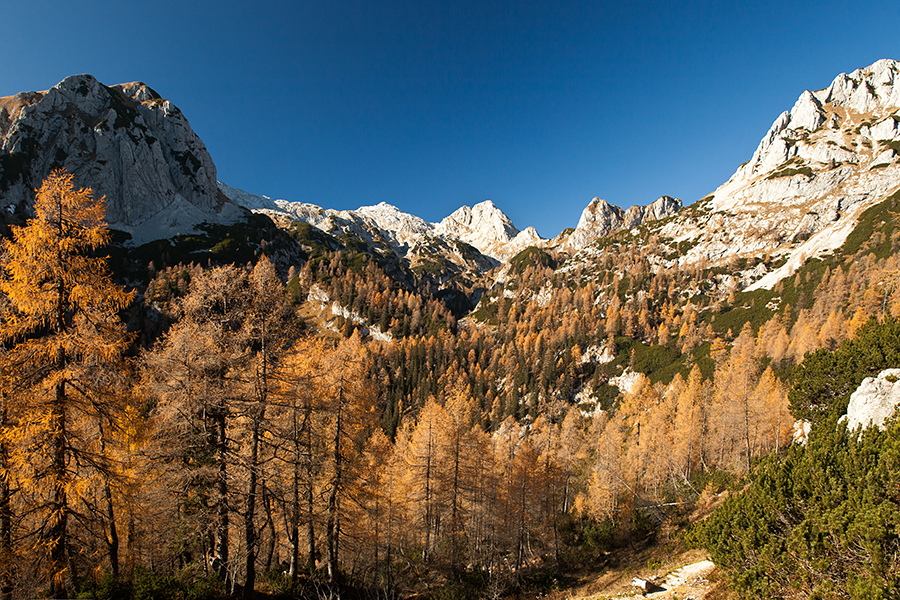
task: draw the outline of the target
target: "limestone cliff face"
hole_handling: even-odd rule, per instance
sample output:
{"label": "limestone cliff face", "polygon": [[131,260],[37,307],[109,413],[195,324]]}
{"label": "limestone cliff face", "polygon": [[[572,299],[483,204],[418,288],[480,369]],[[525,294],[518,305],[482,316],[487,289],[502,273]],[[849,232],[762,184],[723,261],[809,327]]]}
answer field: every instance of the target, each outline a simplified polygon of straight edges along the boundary
{"label": "limestone cliff face", "polygon": [[900,61],[880,60],[870,66],[839,76],[825,89],[803,92],[791,110],[783,112],[774,122],[748,161],[738,168],[732,177],[709,197],[660,229],[660,235],[678,242],[689,241],[691,249],[678,260],[690,263],[703,260],[713,264],[734,257],[766,254],[787,259],[782,267],[760,277],[750,288],[769,287],[795,271],[806,259],[841,246],[864,210],[900,190]]}
{"label": "limestone cliff face", "polygon": [[602,199],[595,197],[583,211],[577,226],[562,245],[563,249],[571,251],[577,251],[589,245],[597,238],[609,235],[621,229],[631,229],[649,221],[661,219],[677,213],[682,207],[681,200],[667,196],[663,196],[647,206],[640,206],[636,205],[624,210]]}
{"label": "limestone cliff face", "polygon": [[53,168],[64,167],[75,176],[76,185],[93,189],[98,196],[105,196],[108,204],[107,219],[111,227],[131,233],[135,244],[190,231],[199,222],[233,223],[246,213],[218,191],[215,166],[205,146],[179,109],[142,83],[136,82],[106,87],[90,75],[76,75],[67,78],[46,92],[27,92],[0,99],[0,204],[24,209],[33,202],[34,190]]}
{"label": "limestone cliff face", "polygon": [[[479,203],[472,207],[463,206],[438,223],[429,223],[418,217],[404,212],[385,202],[352,210],[327,209],[308,203],[277,200],[243,191],[219,182],[220,191],[237,204],[250,210],[278,218],[307,223],[328,233],[351,233],[375,247],[389,248],[400,257],[412,258],[437,254],[461,266],[481,271],[488,270],[506,261],[528,246],[543,246],[547,243],[532,226],[520,231],[506,215],[489,200]],[[473,256],[467,251],[460,251],[459,243],[478,251],[481,256]]]}
{"label": "limestone cliff face", "polygon": [[521,231],[517,229],[509,218],[488,199],[471,207],[464,206],[442,220],[436,227],[436,232],[441,235],[460,240],[478,249],[484,254],[502,262],[506,261],[529,245],[541,246],[544,242],[532,226]]}

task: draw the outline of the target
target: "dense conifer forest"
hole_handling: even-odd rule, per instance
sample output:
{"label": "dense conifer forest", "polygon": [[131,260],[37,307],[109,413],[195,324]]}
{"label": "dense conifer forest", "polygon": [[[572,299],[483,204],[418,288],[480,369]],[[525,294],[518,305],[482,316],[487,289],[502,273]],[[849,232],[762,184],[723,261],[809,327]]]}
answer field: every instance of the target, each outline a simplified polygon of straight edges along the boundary
{"label": "dense conifer forest", "polygon": [[[471,274],[398,265],[359,240],[332,237],[306,226],[280,227],[257,215],[240,228],[209,227],[201,234],[127,250],[103,225],[103,204],[56,171],[39,191],[34,218],[9,225],[3,255],[0,440],[0,597],[185,598],[259,597],[466,598],[546,594],[563,588],[572,571],[609,567],[623,550],[664,543],[706,547],[739,592],[755,597],[890,597],[897,592],[896,428],[856,437],[835,425],[861,378],[900,364],[897,194],[866,212],[842,249],[808,263],[771,290],[743,291],[735,274],[771,257],[737,258],[730,264],[660,268],[658,257],[669,250],[651,224],[597,240],[592,257],[575,260],[554,249],[527,248],[503,269],[476,280]],[[791,443],[797,418],[813,423],[807,447]]]}

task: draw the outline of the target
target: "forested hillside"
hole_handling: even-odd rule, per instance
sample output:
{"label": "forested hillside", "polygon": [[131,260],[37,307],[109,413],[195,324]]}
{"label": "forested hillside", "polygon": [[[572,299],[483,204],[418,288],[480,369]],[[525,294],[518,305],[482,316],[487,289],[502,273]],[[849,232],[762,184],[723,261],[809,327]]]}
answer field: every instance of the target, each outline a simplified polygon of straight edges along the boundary
{"label": "forested hillside", "polygon": [[730,497],[710,519],[694,526],[689,536],[694,543],[708,548],[714,560],[728,571],[733,588],[748,597],[795,598],[895,598],[900,587],[897,574],[898,520],[900,505],[897,494],[900,466],[897,462],[897,418],[889,419],[886,428],[850,429],[840,418],[846,411],[851,394],[863,380],[900,362],[900,321],[890,316],[881,323],[873,320],[862,327],[856,336],[833,350],[821,349],[807,356],[796,373],[790,397],[793,411],[810,419],[812,427],[807,445],[792,445],[785,453],[767,456],[748,474],[743,491]]}
{"label": "forested hillside", "polygon": [[[810,262],[769,290],[743,291],[742,273],[774,261],[765,255],[724,264],[660,268],[660,258],[681,250],[652,223],[596,240],[587,251],[570,255],[552,247],[528,249],[480,279],[457,272],[438,287],[432,274],[388,261],[366,244],[293,224],[280,229],[265,217],[128,250],[110,238],[99,200],[57,171],[41,187],[34,218],[11,226],[4,248],[0,511],[1,597],[198,598],[271,594],[286,597],[491,597],[551,591],[578,569],[615,565],[621,549],[671,542],[737,478],[749,475],[748,494],[734,493],[710,523],[688,537],[707,546],[722,566],[744,573],[735,582],[749,593],[783,593],[801,569],[812,582],[820,571],[769,554],[761,561],[724,541],[759,530],[739,520],[745,495],[767,515],[791,508],[790,527],[803,527],[805,501],[782,495],[771,513],[762,491],[814,472],[820,455],[850,462],[871,443],[890,452],[884,435],[831,447],[833,424],[860,378],[892,362],[900,293],[897,289],[898,194],[866,211],[842,248]],[[816,589],[829,595],[849,572],[860,590],[866,568],[853,556]],[[879,537],[876,571],[893,590],[892,528]],[[796,417],[815,423],[807,451],[791,442]],[[873,347],[885,349],[851,372],[845,367]],[[831,505],[828,519],[842,519],[847,510]],[[872,489],[894,489],[879,478]]]}

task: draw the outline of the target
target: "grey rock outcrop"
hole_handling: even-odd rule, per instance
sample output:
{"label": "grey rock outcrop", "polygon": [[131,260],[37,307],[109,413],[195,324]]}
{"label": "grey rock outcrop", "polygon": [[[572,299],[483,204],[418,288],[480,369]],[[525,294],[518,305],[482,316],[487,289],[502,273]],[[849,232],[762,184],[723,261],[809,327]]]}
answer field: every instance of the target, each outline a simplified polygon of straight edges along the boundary
{"label": "grey rock outcrop", "polygon": [[659,235],[689,248],[675,259],[680,263],[722,264],[736,257],[758,257],[767,254],[782,264],[753,280],[744,281],[747,290],[773,287],[780,280],[793,274],[805,261],[840,247],[854,228],[862,212],[900,190],[900,154],[897,150],[900,139],[900,61],[880,60],[869,66],[836,77],[827,88],[802,93],[790,111],[779,114],[749,160],[738,168],[730,179],[704,200],[660,228]]}
{"label": "grey rock outcrop", "polygon": [[77,186],[92,188],[97,196],[105,196],[108,205],[107,220],[112,228],[130,232],[134,244],[188,232],[201,222],[234,223],[247,213],[218,192],[215,166],[205,146],[177,107],[139,81],[106,87],[89,74],[70,76],[46,92],[29,92],[0,99],[0,203],[24,209],[33,202],[34,191],[53,168],[63,167],[73,174]]}
{"label": "grey rock outcrop", "polygon": [[[488,270],[509,259],[528,246],[542,246],[547,243],[532,226],[521,231],[515,227],[511,219],[489,199],[471,207],[463,206],[438,223],[429,223],[418,217],[404,212],[385,202],[352,210],[327,209],[308,203],[277,200],[243,191],[219,182],[220,191],[237,204],[255,212],[309,224],[327,233],[350,233],[377,247],[389,246],[397,255],[403,257],[426,256],[425,248],[448,248],[453,250],[442,254],[454,263],[473,265],[479,270]],[[476,250],[484,256],[464,260],[457,242]]]}
{"label": "grey rock outcrop", "polygon": [[647,206],[633,206],[624,211],[620,208],[596,196],[583,211],[578,224],[575,229],[564,243],[564,248],[571,251],[577,251],[587,246],[597,238],[607,236],[623,228],[631,229],[649,221],[665,218],[678,212],[682,207],[681,200],[667,196],[663,196]]}
{"label": "grey rock outcrop", "polygon": [[846,415],[841,419],[847,422],[848,430],[852,431],[860,427],[864,429],[873,426],[884,429],[886,420],[893,416],[900,401],[900,369],[886,369],[879,373],[877,377],[865,378],[855,392],[851,395]]}
{"label": "grey rock outcrop", "polygon": [[478,249],[486,255],[499,260],[504,260],[514,255],[505,251],[505,247],[517,237],[520,233],[508,216],[495,206],[492,201],[486,200],[471,207],[463,206],[441,221],[434,230],[438,234],[460,240]]}

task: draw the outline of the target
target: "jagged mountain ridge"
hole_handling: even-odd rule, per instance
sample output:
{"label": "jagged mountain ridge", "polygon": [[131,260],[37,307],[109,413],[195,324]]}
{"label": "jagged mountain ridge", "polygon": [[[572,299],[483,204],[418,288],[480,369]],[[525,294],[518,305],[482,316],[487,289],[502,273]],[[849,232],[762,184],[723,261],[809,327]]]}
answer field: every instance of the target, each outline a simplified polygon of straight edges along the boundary
{"label": "jagged mountain ridge", "polygon": [[247,212],[219,193],[216,184],[216,168],[205,146],[179,109],[143,83],[135,82],[106,87],[89,74],[70,76],[46,92],[27,92],[0,99],[0,198],[5,206],[23,209],[33,203],[34,191],[53,168],[64,167],[74,175],[76,185],[92,188],[98,196],[105,196],[108,204],[107,217],[111,227],[131,234],[135,244],[188,232],[201,222],[230,224],[242,219]]}
{"label": "jagged mountain ridge", "polygon": [[662,219],[675,214],[683,207],[681,199],[663,196],[647,206],[640,206],[636,205],[624,210],[596,196],[584,210],[574,231],[562,240],[562,247],[569,251],[577,251],[587,246],[597,238],[607,236],[622,229],[630,229],[641,225],[646,222]]}
{"label": "jagged mountain ridge", "polygon": [[658,262],[662,265],[723,262],[735,256],[770,254],[785,259],[777,272],[755,271],[747,284],[769,286],[798,267],[805,259],[838,246],[853,227],[860,212],[898,189],[900,148],[900,67],[896,61],[882,60],[836,79],[827,88],[802,94],[791,111],[779,115],[749,161],[709,197],[683,212],[680,200],[665,195],[648,206],[623,210],[595,197],[585,209],[576,228],[552,240],[542,239],[532,227],[521,231],[490,201],[457,210],[439,223],[429,223],[385,203],[349,211],[328,210],[312,204],[271,199],[231,188],[217,181],[213,160],[180,111],[141,82],[105,87],[89,75],[71,76],[47,92],[27,92],[0,99],[0,197],[5,205],[26,206],[41,179],[55,166],[64,166],[76,175],[76,181],[108,197],[110,226],[132,233],[135,244],[187,231],[200,222],[228,223],[241,219],[244,207],[278,219],[307,223],[326,232],[353,235],[381,252],[391,252],[410,261],[449,260],[465,270],[483,272],[506,261],[528,246],[551,247],[565,255],[590,253],[593,240],[656,220],[655,232],[682,251]]}
{"label": "jagged mountain ridge", "polygon": [[[466,271],[481,273],[505,262],[529,246],[547,247],[557,242],[541,238],[533,226],[519,231],[508,217],[490,201],[462,207],[438,223],[429,223],[385,203],[352,211],[337,211],[303,203],[275,200],[237,190],[217,181],[213,160],[179,108],[140,81],[106,87],[89,74],[69,76],[48,91],[20,93],[0,99],[0,201],[12,210],[26,210],[33,201],[34,190],[53,168],[64,167],[74,174],[76,185],[90,187],[108,202],[107,220],[112,228],[130,233],[134,245],[191,232],[201,223],[232,224],[244,219],[244,207],[276,218],[305,222],[327,232],[353,235],[380,251],[392,250],[400,257],[415,262],[449,261]],[[632,226],[644,218],[644,208],[636,207],[616,213],[627,214],[619,226]],[[572,239],[585,241],[602,233],[580,225]]]}
{"label": "jagged mountain ridge", "polygon": [[472,207],[464,206],[438,223],[429,223],[419,217],[404,212],[385,202],[352,210],[327,209],[308,203],[273,200],[265,196],[251,194],[219,182],[221,191],[236,203],[253,211],[298,222],[307,223],[327,233],[353,233],[371,244],[387,244],[401,257],[413,252],[418,245],[428,244],[438,239],[448,242],[456,241],[465,243],[491,259],[493,266],[505,261],[529,245],[542,245],[546,243],[532,226],[520,232],[509,218],[488,199]]}
{"label": "jagged mountain ridge", "polygon": [[900,189],[900,62],[881,59],[870,66],[837,76],[827,88],[802,93],[791,111],[780,114],[749,160],[738,168],[733,176],[710,195],[658,228],[658,235],[672,241],[672,246],[690,247],[673,260],[662,261],[662,265],[698,263],[721,264],[733,258],[769,255],[784,262],[777,270],[753,272],[747,282],[750,289],[769,288],[798,268],[809,258],[839,248],[852,230],[862,212]]}
{"label": "jagged mountain ridge", "polygon": [[[884,59],[848,74],[841,74],[825,89],[803,92],[792,109],[779,115],[750,159],[738,168],[733,176],[709,196],[683,212],[681,200],[664,195],[646,207],[634,206],[625,211],[597,197],[584,210],[576,228],[548,241],[527,230],[519,234],[505,218],[492,213],[493,205],[462,208],[440,224],[428,224],[385,204],[352,211],[328,211],[314,205],[274,201],[278,209],[326,231],[353,229],[330,221],[336,215],[348,222],[368,220],[367,236],[376,231],[398,248],[436,232],[460,239],[497,261],[505,262],[527,246],[553,247],[577,261],[589,260],[594,240],[656,221],[653,229],[662,239],[670,241],[667,257],[656,260],[661,268],[694,263],[723,264],[734,258],[769,255],[783,264],[771,273],[760,267],[741,275],[743,286],[770,287],[802,265],[807,259],[839,247],[853,229],[861,212],[900,190],[900,62]],[[451,228],[445,224],[456,216],[464,217],[463,227]]]}
{"label": "jagged mountain ridge", "polygon": [[585,210],[576,229],[553,240],[542,238],[533,226],[519,231],[508,217],[489,199],[471,207],[463,206],[438,223],[430,223],[384,202],[351,210],[326,209],[309,203],[274,200],[266,196],[252,194],[229,186],[219,181],[220,190],[235,203],[273,218],[306,223],[330,234],[350,233],[359,237],[371,245],[383,249],[388,246],[401,257],[413,258],[425,248],[432,254],[436,244],[450,248],[460,242],[475,249],[488,260],[477,268],[484,270],[503,264],[528,247],[558,247],[566,251],[573,251],[588,245],[592,240],[625,228],[632,228],[649,221],[670,216],[682,208],[681,200],[664,196],[647,206],[634,206],[625,210],[595,198]]}

